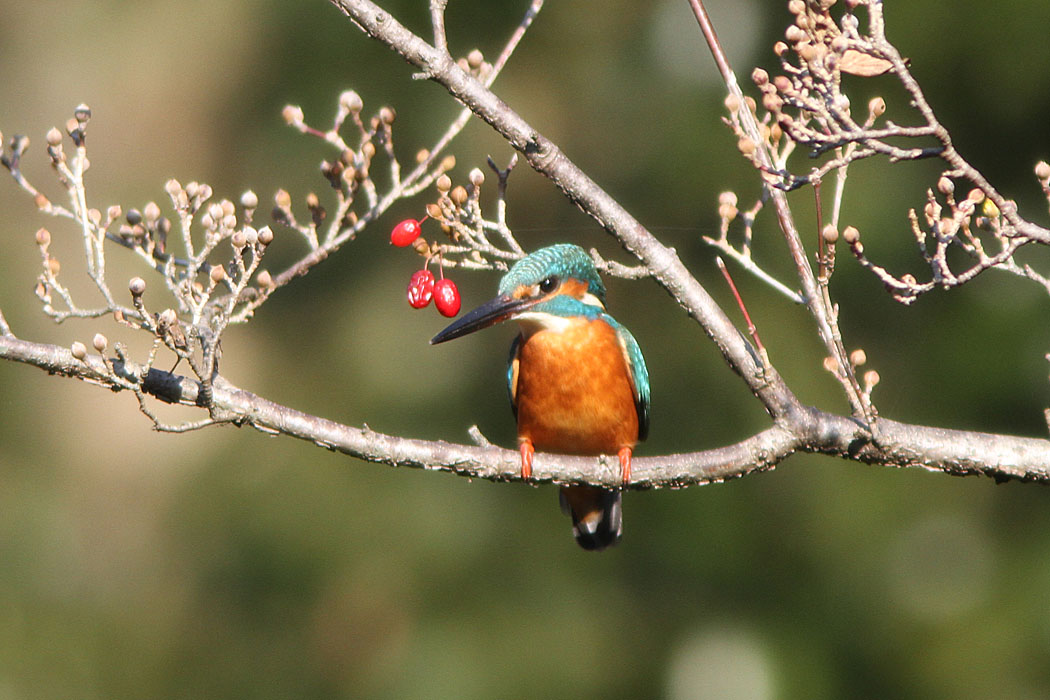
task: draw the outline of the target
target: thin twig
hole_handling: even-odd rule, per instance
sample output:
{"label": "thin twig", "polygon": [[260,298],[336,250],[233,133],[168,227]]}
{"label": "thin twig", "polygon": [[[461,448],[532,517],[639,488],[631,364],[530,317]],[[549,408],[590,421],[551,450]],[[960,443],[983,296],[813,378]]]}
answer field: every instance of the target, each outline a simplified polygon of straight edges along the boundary
{"label": "thin twig", "polygon": [[762,358],[763,365],[768,367],[770,364],[767,352],[759,337],[756,326],[752,320],[745,304],[724,262],[720,256],[716,256],[716,264],[727,283],[732,293],[745,320],[749,334],[751,337]]}
{"label": "thin twig", "polygon": [[[854,415],[865,420],[871,430],[875,431],[874,418],[867,410],[859,383],[850,368],[844,347],[836,339],[838,334],[821,299],[816,279],[795,224],[785,194],[773,187],[770,193],[779,223],[795,265],[807,307],[816,322],[819,334],[829,354],[837,360],[840,367],[845,368],[841,374],[836,374],[843,388]],[[755,147],[754,153],[760,167],[772,171],[774,161],[766,140],[762,138],[760,127],[745,98],[707,13],[702,0],[689,0],[706,41],[730,95],[735,98],[738,108],[734,114]]]}

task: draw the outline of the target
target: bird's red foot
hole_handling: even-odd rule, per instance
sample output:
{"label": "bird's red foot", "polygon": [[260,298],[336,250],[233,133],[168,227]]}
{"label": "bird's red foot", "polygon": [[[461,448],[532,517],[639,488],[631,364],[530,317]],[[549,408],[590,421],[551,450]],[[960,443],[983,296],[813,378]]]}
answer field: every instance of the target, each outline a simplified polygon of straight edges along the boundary
{"label": "bird's red foot", "polygon": [[620,469],[621,483],[625,486],[629,484],[631,480],[631,471],[632,447],[624,447],[619,450],[618,454],[620,463]]}
{"label": "bird's red foot", "polygon": [[532,469],[533,457],[535,449],[531,440],[525,439],[520,443],[521,465],[521,478],[526,481],[531,479],[532,475]]}

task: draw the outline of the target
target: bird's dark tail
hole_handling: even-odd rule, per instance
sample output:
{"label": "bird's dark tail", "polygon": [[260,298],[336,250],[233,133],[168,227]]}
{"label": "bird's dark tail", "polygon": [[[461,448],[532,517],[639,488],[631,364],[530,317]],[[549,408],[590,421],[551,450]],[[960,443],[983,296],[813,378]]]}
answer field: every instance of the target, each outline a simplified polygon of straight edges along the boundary
{"label": "bird's dark tail", "polygon": [[622,523],[621,492],[589,486],[574,486],[560,488],[560,502],[563,511],[572,516],[573,526],[573,533],[579,545],[585,549],[599,551],[618,542],[622,534]]}

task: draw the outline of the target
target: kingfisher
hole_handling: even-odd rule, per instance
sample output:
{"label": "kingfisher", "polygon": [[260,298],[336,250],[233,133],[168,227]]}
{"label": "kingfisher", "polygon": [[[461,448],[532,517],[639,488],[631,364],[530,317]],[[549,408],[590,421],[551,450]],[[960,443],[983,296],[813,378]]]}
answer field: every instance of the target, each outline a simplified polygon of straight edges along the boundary
{"label": "kingfisher", "polygon": [[[632,452],[637,443],[648,436],[650,387],[647,369],[639,345],[629,331],[605,311],[605,287],[588,252],[575,244],[557,244],[535,251],[517,262],[502,278],[497,296],[449,325],[429,342],[435,345],[508,320],[518,323],[519,333],[511,345],[507,376],[510,402],[516,418],[522,480],[531,479],[534,451],[591,456],[618,455],[622,485],[630,483]],[[618,542],[622,534],[621,491],[583,485],[560,488],[561,508],[572,517],[575,540],[586,550],[601,550]]]}

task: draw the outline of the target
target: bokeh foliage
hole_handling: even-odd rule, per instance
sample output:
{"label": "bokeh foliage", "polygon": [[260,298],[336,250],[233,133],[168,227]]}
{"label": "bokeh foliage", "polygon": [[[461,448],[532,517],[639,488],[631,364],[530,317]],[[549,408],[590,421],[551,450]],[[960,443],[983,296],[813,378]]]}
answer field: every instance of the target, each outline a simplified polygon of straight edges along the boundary
{"label": "bokeh foliage", "polygon": [[[625,541],[600,557],[577,549],[551,489],[496,485],[363,464],[292,441],[227,427],[184,436],[154,435],[130,398],[0,363],[0,697],[628,698],[1028,698],[1050,696],[1050,497],[1043,487],[865,467],[817,458],[793,457],[774,473],[687,491],[628,494]],[[367,39],[326,2],[1,2],[0,7],[0,129],[34,138],[25,166],[41,182],[47,179],[42,135],[82,101],[92,105],[90,189],[98,206],[160,200],[165,179],[202,180],[232,199],[249,186],[265,199],[284,186],[300,206],[308,190],[325,191],[316,165],[328,152],[281,123],[280,108],[294,102],[323,123],[343,88],[356,88],[371,111],[388,102],[398,108],[397,142],[404,158],[435,139],[458,109],[437,86],[409,80],[407,65]],[[717,192],[733,188],[745,203],[757,194],[754,176],[720,123],[722,92],[685,2],[549,2],[495,89],[679,252],[728,310],[733,305],[699,236],[715,230]],[[463,440],[472,422],[496,443],[514,443],[501,374],[511,330],[494,330],[446,347],[425,343],[445,319],[408,309],[402,293],[417,260],[385,244],[390,225],[421,210],[421,201],[405,204],[352,245],[273,298],[252,325],[227,334],[222,370],[234,383],[303,411],[410,436]],[[893,303],[870,276],[843,259],[834,279],[848,347],[862,347],[882,378],[874,401],[888,417],[953,427],[1041,436],[1047,396],[1046,294],[994,271],[960,291],[927,296],[908,309]],[[1042,39],[1050,7],[969,0],[955,4],[888,2],[889,30],[962,152],[1035,218],[1044,206],[1030,167],[1050,152],[1045,116],[1050,64]],[[642,455],[719,446],[765,426],[763,413],[702,334],[652,282],[610,282],[610,310],[635,333],[646,354],[654,386],[653,427]],[[933,168],[863,163],[852,169],[845,218],[888,265],[916,265],[904,214],[933,182]],[[20,336],[66,345],[111,325],[45,322],[31,294],[39,258],[31,235],[44,221],[10,182],[0,184],[3,251],[0,306]],[[844,409],[805,314],[739,271],[736,276],[774,361],[803,401]],[[510,180],[510,223],[529,248],[568,239],[627,261],[606,236],[541,178],[520,166]],[[712,15],[741,77],[755,64],[775,69],[769,48],[789,18],[781,2],[713,3]],[[453,50],[496,52],[520,14],[507,3],[452,0],[447,21]],[[455,147],[459,181],[488,154],[504,163],[511,153],[484,125],[471,125]],[[758,255],[785,279],[791,269],[772,221],[759,225]],[[467,306],[493,293],[495,275],[458,275]],[[888,82],[858,82],[859,99],[884,93],[894,119],[906,109]],[[426,26],[425,1],[398,0],[390,10],[421,32]],[[811,195],[792,195],[802,230],[813,230]]]}

